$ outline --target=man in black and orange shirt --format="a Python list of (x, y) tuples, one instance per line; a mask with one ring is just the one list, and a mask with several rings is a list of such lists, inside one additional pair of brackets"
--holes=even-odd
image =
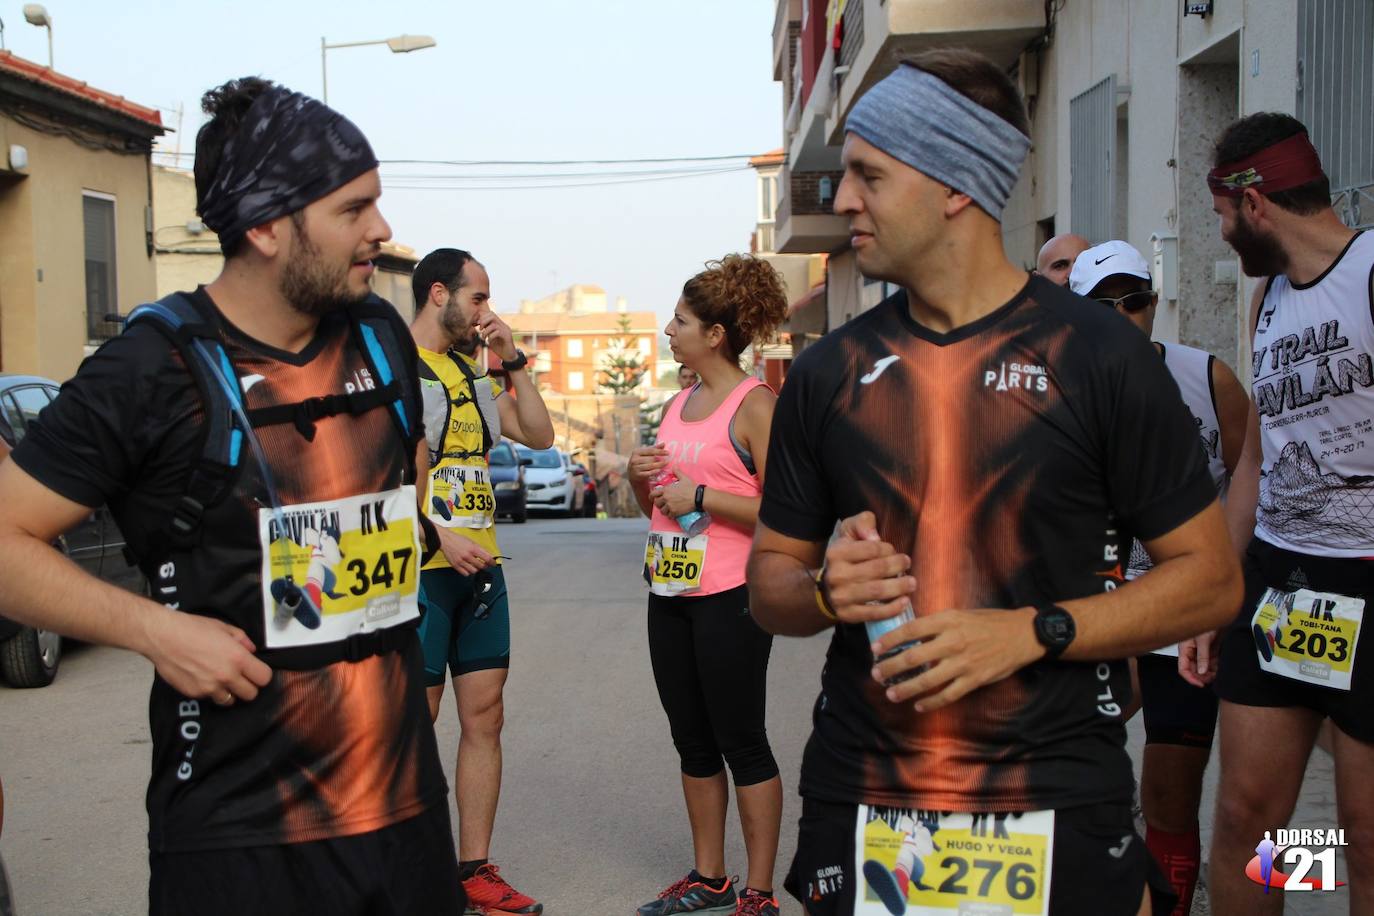
[[(420, 555), (413, 455), (423, 436), (415, 349), (400, 315), (368, 293), (374, 258), (391, 231), (380, 213), (377, 161), (358, 128), (320, 102), (252, 77), (207, 92), (195, 163), (199, 212), (219, 237), (226, 265), (214, 283), (150, 308), (196, 316), (174, 340), (152, 321), (137, 320), (83, 364), (0, 471), (1, 612), (32, 624), (144, 654), (156, 668), (149, 705), (153, 753), (149, 791), (150, 913), (261, 914), (402, 912), (454, 916), (465, 909), (447, 810), (446, 787), (425, 700), (421, 651), (415, 632)], [(80, 571), (47, 545), (100, 504), (107, 502), (150, 584), (156, 602), (113, 588)], [(216, 373), (237, 417), (229, 453), (237, 464), (218, 499), (198, 501), (207, 469), (203, 448), (231, 411), (212, 410), (199, 370)], [(191, 362), (212, 349), (223, 359)]]
[[(1028, 146), (1026, 114), (1013, 85), (996, 66), (970, 51), (923, 52), (868, 92), (850, 116), (835, 210), (848, 217), (859, 270), (905, 289), (808, 348), (789, 373), (774, 420), (765, 492), (749, 575), (752, 613), (771, 632), (804, 636), (835, 626), (803, 765), (801, 832), (788, 886), (812, 914), (953, 913), (978, 902), (1020, 913), (1108, 916), (1169, 912), (1172, 892), (1134, 832), (1130, 811), (1132, 780), (1121, 713), (1130, 695), (1126, 658), (1211, 627), (1232, 614), (1240, 584), (1221, 513), (1176, 386), (1146, 339), (1118, 314), (1017, 269), (1003, 254), (999, 218)], [(1140, 538), (1158, 564), (1151, 576), (1123, 585), (1121, 571), (1132, 534)], [(888, 624), (910, 609), (915, 619)]]

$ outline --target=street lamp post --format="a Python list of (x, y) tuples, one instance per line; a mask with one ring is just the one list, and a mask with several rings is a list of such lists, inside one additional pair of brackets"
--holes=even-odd
[(44, 6), (40, 4), (26, 4), (23, 8), (23, 15), (29, 24), (46, 28), (47, 33), (49, 56), (48, 68), (53, 69), (53, 54), (52, 21)]
[(322, 101), (328, 103), (326, 50), (342, 48), (386, 44), (393, 53), (405, 53), (437, 46), (436, 40), (429, 36), (402, 35), (388, 39), (328, 44), (325, 38), (321, 37), (322, 95)]

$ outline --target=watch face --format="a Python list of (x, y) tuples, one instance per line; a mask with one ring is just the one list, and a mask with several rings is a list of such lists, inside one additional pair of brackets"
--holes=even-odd
[(1037, 623), (1042, 643), (1052, 647), (1066, 647), (1074, 638), (1076, 631), (1073, 619), (1067, 612), (1060, 609), (1054, 609), (1041, 614), (1037, 618)]

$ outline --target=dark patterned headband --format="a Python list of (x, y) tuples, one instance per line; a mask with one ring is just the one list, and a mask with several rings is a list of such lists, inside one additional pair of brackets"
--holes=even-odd
[(274, 85), (255, 100), (237, 131), (225, 143), (215, 177), (197, 204), (203, 222), (219, 235), (223, 249), (229, 251), (251, 228), (300, 210), (379, 165), (369, 143), (355, 124), (317, 100)]

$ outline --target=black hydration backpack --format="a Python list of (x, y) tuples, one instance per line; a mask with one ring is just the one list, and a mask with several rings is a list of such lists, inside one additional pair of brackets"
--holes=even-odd
[(139, 306), (126, 317), (126, 327), (147, 323), (162, 333), (175, 346), (198, 388), (204, 409), (204, 445), (159, 546), (168, 550), (185, 550), (198, 542), (204, 512), (227, 496), (246, 449), (258, 451), (253, 428), (292, 422), (307, 440), (313, 440), (316, 420), (340, 414), (358, 415), (385, 405), (389, 410), (406, 452), (406, 483), (415, 482), (413, 435), (422, 419), (422, 408), (413, 395), (417, 383), (395, 329), (395, 309), (374, 294), (360, 304), (347, 306), (353, 339), (378, 386), (370, 390), (312, 398), (296, 403), (256, 409), (246, 409), (239, 377), (221, 339), (221, 318), (183, 293), (174, 293), (156, 302)]

